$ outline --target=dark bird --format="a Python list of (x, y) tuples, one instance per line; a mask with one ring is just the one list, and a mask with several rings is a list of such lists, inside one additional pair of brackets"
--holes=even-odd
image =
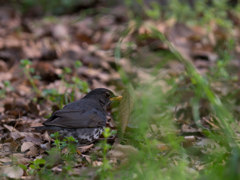
[(45, 130), (51, 133), (58, 132), (62, 138), (63, 137), (73, 136), (77, 140), (79, 144), (88, 144), (93, 142), (99, 138), (103, 131), (106, 125), (107, 117), (106, 118), (107, 112), (107, 108), (110, 104), (112, 100), (117, 100), (121, 99), (121, 96), (118, 97), (114, 96), (113, 92), (107, 89), (103, 88), (98, 88), (93, 90), (86, 95), (81, 99), (77, 101), (68, 104), (63, 107), (63, 109), (54, 112), (49, 119), (46, 120), (43, 124), (44, 126), (34, 128), (38, 131), (43, 131)]

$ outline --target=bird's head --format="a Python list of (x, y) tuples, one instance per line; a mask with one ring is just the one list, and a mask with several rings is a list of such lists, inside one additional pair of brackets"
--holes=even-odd
[(89, 92), (84, 98), (94, 99), (100, 102), (100, 103), (103, 107), (107, 107), (111, 102), (111, 101), (115, 100), (119, 100), (123, 97), (119, 96), (115, 96), (113, 92), (107, 89), (103, 88), (98, 88), (96, 89), (95, 89)]

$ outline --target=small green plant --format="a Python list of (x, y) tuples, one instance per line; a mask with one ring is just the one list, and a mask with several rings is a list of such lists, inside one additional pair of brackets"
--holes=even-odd
[[(217, 64), (211, 73), (216, 72), (210, 81), (208, 76), (201, 76), (191, 62), (186, 60), (165, 37), (165, 36), (153, 27), (152, 32), (152, 36), (159, 39), (167, 45), (169, 49), (178, 61), (185, 66), (185, 74), (182, 74), (177, 77), (161, 77), (161, 81), (167, 82), (168, 89), (165, 93), (162, 89), (167, 85), (157, 85), (159, 81), (159, 77), (155, 78), (150, 82), (140, 83), (135, 84), (135, 92), (137, 96), (133, 112), (130, 118), (129, 125), (138, 126), (133, 130), (126, 131), (124, 143), (133, 144), (139, 149), (141, 156), (134, 157), (130, 157), (129, 163), (116, 173), (116, 177), (132, 179), (155, 179), (156, 175), (160, 179), (214, 179), (224, 179), (227, 177), (238, 177), (237, 172), (238, 163), (235, 163), (239, 156), (239, 141), (237, 135), (238, 129), (237, 122), (238, 116), (234, 116), (231, 108), (226, 105), (218, 95), (214, 92), (210, 82), (217, 83), (222, 81), (227, 82), (232, 81), (231, 74), (228, 70), (227, 67), (231, 58), (231, 48), (221, 52), (220, 56), (221, 60)], [(183, 117), (183, 121), (193, 123), (197, 128), (201, 129), (205, 137), (201, 140), (205, 141), (210, 141), (208, 149), (206, 146), (200, 147), (197, 142), (190, 149), (186, 148), (181, 145), (184, 141), (183, 137), (179, 136), (177, 132), (178, 122), (177, 124), (174, 115), (174, 109), (179, 105), (187, 103), (191, 109), (183, 109), (189, 114)], [(207, 103), (204, 107), (207, 111), (207, 115), (214, 118), (214, 124), (218, 125), (219, 131), (204, 126), (204, 118), (201, 114), (201, 108), (203, 105), (199, 103), (203, 98)], [(193, 164), (195, 157), (199, 163), (205, 167), (201, 170), (195, 170), (190, 172), (189, 168), (196, 168)], [(167, 144), (170, 149), (163, 153), (156, 146), (159, 142)], [(235, 102), (236, 96), (233, 96), (234, 99), (225, 98), (226, 100)], [(226, 47), (230, 47), (233, 42), (230, 42)], [(180, 123), (181, 125), (186, 123)]]
[[(74, 91), (79, 90), (85, 93), (88, 92), (89, 88), (87, 82), (85, 81), (80, 80), (77, 76), (76, 73), (75, 74), (72, 78), (73, 86), (73, 88), (76, 90)], [(82, 65), (81, 61), (77, 60), (79, 61), (75, 61), (74, 68), (75, 68), (75, 72), (76, 72), (76, 70), (82, 66)]]
[[(63, 74), (60, 75), (60, 77), (62, 81), (65, 85), (67, 87), (70, 89), (71, 89), (71, 94), (70, 92), (69, 96), (72, 102), (74, 99), (74, 98), (76, 91), (80, 91), (85, 93), (88, 92), (89, 88), (87, 82), (80, 80), (81, 79), (77, 76), (76, 71), (78, 68), (82, 66), (82, 65), (81, 61), (75, 61), (74, 66), (74, 68), (72, 69), (68, 67), (65, 67), (63, 70)], [(70, 78), (68, 77), (73, 76)]]
[(80, 90), (82, 92), (86, 93), (87, 92), (89, 88), (87, 82), (85, 81), (80, 80), (78, 77), (74, 76), (73, 78), (72, 76), (72, 83), (73, 81), (72, 88), (78, 91)]
[(38, 76), (32, 76), (32, 73), (36, 72), (35, 71), (35, 69), (31, 67), (32, 63), (32, 62), (27, 59), (24, 59), (20, 61), (20, 65), (23, 69), (24, 73), (31, 85), (33, 89), (37, 96), (41, 96), (41, 92), (37, 87), (36, 82), (35, 84), (35, 80), (41, 78)]
[(54, 138), (54, 142), (55, 148), (52, 148), (49, 152), (49, 156), (50, 156), (57, 152), (59, 153), (61, 159), (64, 163), (63, 169), (63, 173), (67, 173), (72, 170), (73, 167), (75, 162), (75, 158), (77, 151), (77, 146), (76, 148), (77, 141), (74, 137), (70, 136), (71, 137), (66, 137), (62, 140), (59, 139), (59, 132), (55, 133), (51, 136)]
[(216, 48), (217, 54), (218, 52), (219, 57), (216, 63), (216, 66), (212, 67), (210, 72), (209, 75), (209, 79), (212, 79), (213, 81), (217, 79), (220, 80), (220, 79), (223, 80), (230, 81), (235, 79), (235, 80), (237, 79), (236, 76), (231, 76), (227, 69), (233, 57), (232, 56), (234, 49), (236, 43), (234, 39), (229, 39), (229, 40), (223, 43)]
[(104, 135), (104, 140), (101, 144), (102, 150), (102, 154), (103, 158), (101, 167), (98, 170), (98, 172), (101, 177), (101, 179), (105, 179), (107, 177), (111, 176), (111, 174), (109, 170), (113, 168), (112, 167), (108, 159), (107, 158), (107, 154), (108, 150), (112, 147), (107, 143), (107, 137), (108, 139), (111, 135), (112, 134), (110, 128), (106, 127), (108, 128), (104, 128), (103, 137)]
[(80, 68), (82, 66), (82, 62), (78, 60), (76, 61), (75, 62), (75, 68)]
[(34, 160), (30, 166), (30, 169), (29, 174), (33, 174), (32, 175), (38, 172), (39, 174), (39, 170), (41, 172), (42, 167), (46, 164), (46, 160), (42, 159), (37, 159), (35, 160)]
[(63, 108), (64, 105), (75, 100), (76, 97), (75, 96), (76, 92), (84, 92), (84, 93), (88, 92), (89, 89), (88, 84), (86, 81), (82, 81), (76, 74), (77, 67), (78, 68), (82, 66), (82, 65), (81, 61), (75, 61), (74, 68), (72, 69), (68, 67), (65, 67), (62, 74), (60, 74), (61, 81), (62, 81), (65, 87), (67, 87), (66, 91), (63, 93), (62, 94), (57, 91), (57, 89), (47, 89), (43, 90), (42, 95), (45, 97), (58, 105), (60, 109)]
[[(170, 19), (174, 19), (178, 22), (186, 23), (190, 25), (206, 25), (207, 29), (211, 31), (211, 22), (215, 22), (219, 26), (228, 30), (231, 30), (233, 24), (229, 18), (227, 13), (229, 9), (233, 11), (239, 12), (238, 9), (240, 7), (234, 7), (230, 8), (226, 0), (214, 1), (216, 0), (210, 1), (206, 0), (196, 1), (186, 1), (176, 0), (166, 1), (165, 5), (163, 5), (158, 1), (151, 1), (150, 3), (142, 0), (138, 0), (134, 1), (125, 0), (125, 3), (129, 9), (129, 13), (136, 19), (139, 20), (139, 15), (145, 14), (147, 16), (152, 19), (157, 20), (161, 19), (165, 20)], [(136, 6), (138, 9), (136, 10)], [(135, 11), (133, 10), (131, 9), (135, 9)]]
[(6, 93), (14, 90), (13, 86), (12, 86), (10, 81), (6, 80), (7, 81), (3, 81), (3, 87), (4, 88), (0, 89), (0, 98), (4, 98), (6, 95)]
[(47, 99), (48, 99), (53, 102), (57, 104), (60, 109), (62, 109), (64, 105), (68, 103), (69, 101), (67, 94), (61, 94), (56, 90), (58, 89), (54, 89), (55, 88), (51, 89), (45, 89), (42, 91), (42, 95)]
[[(62, 140), (59, 139), (60, 135), (59, 132), (55, 132), (54, 134), (51, 134), (51, 136), (54, 140), (54, 144), (58, 150), (61, 150), (67, 147), (68, 148), (72, 151), (69, 152), (72, 152), (73, 148), (72, 144), (70, 143), (77, 143), (77, 141), (74, 137), (70, 136), (71, 137), (66, 137)], [(75, 153), (74, 151), (73, 153)]]
[(147, 15), (149, 17), (153, 19), (159, 19), (160, 18), (160, 14), (161, 12), (159, 4), (157, 2), (153, 2), (152, 1), (151, 6), (150, 8), (145, 8), (145, 12)]
[[(72, 137), (73, 136), (67, 137), (66, 137), (62, 140), (58, 139), (60, 138), (60, 134), (57, 132), (53, 134), (51, 134), (51, 136), (54, 140), (54, 144), (53, 142), (54, 147), (47, 151), (48, 155), (46, 157), (39, 159), (34, 160), (31, 164), (30, 166), (30, 170), (27, 172), (31, 175), (36, 175), (40, 177), (40, 179), (48, 178), (56, 175), (50, 169), (54, 167), (60, 163), (62, 164), (62, 172), (58, 175), (60, 179), (61, 178), (66, 178), (70, 171), (72, 170), (75, 163), (75, 158), (77, 150), (76, 143), (77, 145), (77, 140)], [(25, 167), (20, 167), (23, 168)]]

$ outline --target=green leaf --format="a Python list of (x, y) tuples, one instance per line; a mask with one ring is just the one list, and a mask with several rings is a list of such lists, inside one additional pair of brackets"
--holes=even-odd
[(29, 68), (29, 71), (32, 73), (36, 72), (35, 71), (35, 69), (33, 68)]
[(55, 133), (50, 135), (50, 137), (57, 139), (60, 135), (59, 132), (55, 132)]
[(64, 140), (64, 141), (71, 142), (77, 142), (77, 140), (72, 136), (68, 137), (67, 136)]
[(27, 166), (26, 166), (22, 164), (17, 165), (24, 170), (26, 171), (27, 170)]
[(111, 133), (110, 128), (106, 127), (108, 128), (104, 128), (103, 136), (106, 138), (110, 137)]
[(27, 59), (24, 59), (20, 61), (21, 68), (22, 67), (26, 67), (27, 65), (31, 65), (33, 63)]
[(45, 96), (50, 95), (55, 96), (59, 95), (56, 89), (52, 88), (53, 89), (44, 89), (43, 92), (44, 97)]
[(79, 61), (75, 61), (75, 67), (78, 68), (82, 66), (82, 62), (78, 60)]
[(43, 159), (36, 159), (33, 164), (36, 165), (43, 165), (47, 162)]
[(41, 80), (40, 79), (42, 78), (40, 76), (36, 75), (32, 77), (34, 78), (33, 79)]
[(35, 165), (31, 164), (29, 167), (32, 169), (36, 169)]
[(4, 81), (3, 82), (3, 83), (5, 87), (9, 87), (11, 85), (10, 81), (6, 80)]
[(72, 69), (68, 67), (65, 67), (64, 69), (64, 73), (69, 74), (72, 72)]

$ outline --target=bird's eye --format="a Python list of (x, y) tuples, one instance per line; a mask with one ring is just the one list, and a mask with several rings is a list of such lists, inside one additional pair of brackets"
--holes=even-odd
[(108, 92), (106, 92), (105, 95), (107, 98), (110, 97), (110, 93)]

